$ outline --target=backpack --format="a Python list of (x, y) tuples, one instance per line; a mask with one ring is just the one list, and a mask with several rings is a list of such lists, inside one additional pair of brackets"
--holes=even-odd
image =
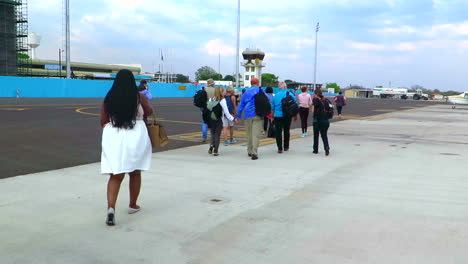
[(285, 97), (281, 100), (283, 115), (286, 117), (292, 117), (296, 116), (299, 112), (299, 107), (297, 103), (295, 102), (293, 97), (287, 92)]
[(323, 120), (328, 119), (332, 119), (334, 114), (334, 110), (333, 105), (326, 97), (324, 100), (320, 100), (319, 98), (321, 105), (322, 103), (322, 108), (319, 109), (318, 115), (318, 119)]
[(254, 97), (255, 105), (255, 109), (256, 115), (261, 116), (259, 117), (264, 117), (271, 113), (271, 106), (267, 96), (266, 95), (260, 87), (259, 86), (259, 91)]
[(222, 108), (220, 104), (220, 101), (215, 100), (211, 100), (207, 103), (207, 107), (206, 107), (209, 112), (209, 116), (208, 116), (210, 121), (215, 121), (220, 120), (220, 119), (222, 116)]
[(234, 110), (234, 104), (232, 102), (232, 95), (229, 95), (225, 96), (225, 98), (227, 106), (229, 113), (233, 114)]
[(193, 97), (193, 102), (194, 106), (201, 108), (205, 108), (207, 107), (207, 103), (208, 99), (207, 92), (204, 90), (198, 90)]

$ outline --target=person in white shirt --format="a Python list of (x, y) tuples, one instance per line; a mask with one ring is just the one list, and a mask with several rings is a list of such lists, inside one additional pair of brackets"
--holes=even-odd
[[(218, 102), (222, 110), (220, 111), (221, 113), (216, 120), (211, 120), (210, 128), (211, 134), (211, 142), (210, 147), (208, 151), (209, 154), (213, 154), (214, 156), (218, 156), (219, 154), (218, 150), (220, 142), (220, 138), (223, 127), (223, 123), (222, 119), (225, 118), (230, 121), (234, 121), (235, 119), (230, 113), (224, 96), (225, 94), (224, 88), (220, 86), (215, 88), (214, 97), (209, 100), (208, 105), (210, 105), (210, 101)], [(218, 108), (219, 110), (219, 105), (212, 108), (213, 109)], [(213, 110), (216, 116), (217, 110)]]
[(309, 113), (311, 110), (312, 100), (312, 96), (306, 91), (308, 90), (306, 86), (305, 86), (301, 88), (302, 93), (298, 94), (297, 96), (299, 103), (299, 112), (301, 120), (302, 136), (303, 137), (307, 136), (308, 135), (307, 130), (308, 125), (307, 124)]

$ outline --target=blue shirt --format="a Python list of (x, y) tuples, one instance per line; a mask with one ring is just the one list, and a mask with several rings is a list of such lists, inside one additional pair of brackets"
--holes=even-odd
[(253, 86), (250, 88), (242, 95), (240, 103), (238, 106), (238, 113), (237, 118), (240, 119), (242, 118), (242, 113), (245, 109), (245, 119), (251, 118), (257, 116), (256, 112), (255, 111), (255, 96), (259, 91), (259, 87), (257, 86)]
[(276, 94), (275, 95), (271, 104), (272, 111), (274, 111), (274, 117), (283, 117), (282, 104), (282, 99), (286, 97), (288, 92), (290, 96), (292, 96), (295, 102), (298, 103), (297, 99), (294, 93), (295, 92), (290, 91), (283, 89), (285, 90), (282, 90)]

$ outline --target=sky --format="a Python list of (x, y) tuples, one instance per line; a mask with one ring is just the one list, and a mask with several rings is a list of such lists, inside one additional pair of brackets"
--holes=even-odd
[[(317, 45), (317, 83), (337, 82), (340, 86), (359, 85), (371, 88), (376, 86), (393, 87), (408, 87), (419, 85), (431, 89), (465, 91), (468, 66), (468, 0), (249, 0), (241, 0), (240, 45), (241, 52), (247, 48), (257, 48), (266, 53), (263, 72), (276, 74), (280, 79), (314, 83), (316, 24), (320, 22)], [(206, 65), (218, 71), (218, 62), (220, 61), (220, 73), (233, 75), (236, 66), (237, 0), (107, 0), (93, 1), (85, 0), (71, 1), (71, 61), (116, 64), (142, 64), (144, 72), (158, 71), (162, 64), (160, 50), (164, 53), (164, 70), (189, 75), (192, 80), (197, 69)], [(37, 57), (41, 59), (58, 59), (59, 49), (64, 47), (63, 6), (62, 0), (29, 0), (29, 30), (42, 36), (41, 44), (37, 49)]]

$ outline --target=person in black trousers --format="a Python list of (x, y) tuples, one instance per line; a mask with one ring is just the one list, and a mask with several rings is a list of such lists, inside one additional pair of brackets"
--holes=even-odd
[[(293, 100), (297, 103), (297, 99), (293, 92), (288, 91), (286, 83), (280, 81), (279, 86), (280, 90), (274, 97), (272, 103), (272, 108), (274, 119), (275, 130), (276, 136), (276, 141), (278, 149), (278, 153), (282, 153), (289, 150), (290, 132), (290, 128), (292, 120), (297, 121), (297, 116), (288, 116), (287, 113), (283, 113), (282, 106), (282, 100), (288, 95), (292, 96)], [(283, 133), (284, 135), (284, 141), (283, 138)]]
[(313, 109), (312, 107), (313, 115), (313, 128), (314, 132), (313, 151), (314, 154), (318, 154), (319, 139), (319, 135), (321, 136), (323, 143), (326, 156), (328, 156), (330, 148), (327, 134), (330, 124), (330, 122), (325, 112), (325, 104), (329, 103), (328, 99), (324, 97), (320, 89), (316, 89), (313, 101)]
[[(272, 125), (272, 120), (271, 116), (267, 116), (269, 117), (264, 117), (263, 134), (267, 134), (268, 130), (268, 127)], [(267, 87), (265, 90), (265, 92), (269, 100), (270, 104), (272, 103), (273, 97), (273, 88), (271, 87)]]

